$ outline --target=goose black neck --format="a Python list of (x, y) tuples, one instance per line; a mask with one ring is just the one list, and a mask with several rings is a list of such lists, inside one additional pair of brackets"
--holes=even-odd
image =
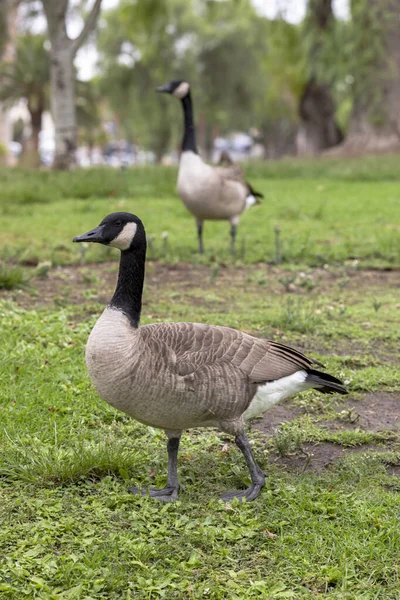
[(131, 250), (122, 251), (121, 254), (117, 286), (110, 303), (111, 307), (121, 310), (129, 319), (133, 327), (137, 328), (139, 326), (142, 303), (142, 297), (145, 269), (146, 246), (145, 243), (142, 247)]
[(183, 108), (184, 116), (184, 133), (182, 145), (182, 151), (191, 151), (198, 154), (196, 143), (195, 132), (195, 127), (193, 117), (193, 109), (191, 95), (190, 90), (189, 93), (181, 100)]

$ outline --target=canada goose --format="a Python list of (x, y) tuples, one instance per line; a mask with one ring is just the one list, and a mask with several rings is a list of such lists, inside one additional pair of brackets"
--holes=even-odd
[[(97, 228), (74, 238), (73, 242), (98, 242), (121, 250), (118, 282), (112, 299), (96, 323), (89, 337), (86, 348), (86, 364), (94, 387), (104, 400), (144, 424), (163, 429), (168, 437), (168, 481), (164, 489), (150, 489), (149, 495), (163, 501), (171, 501), (177, 499), (180, 486), (177, 473), (177, 458), (180, 436), (185, 429), (196, 427), (215, 427), (235, 437), (235, 442), (243, 454), (250, 472), (252, 484), (248, 489), (224, 494), (223, 499), (228, 500), (236, 497), (250, 501), (255, 499), (264, 485), (265, 475), (255, 461), (251, 447), (244, 431), (244, 420), (262, 413), (281, 400), (306, 389), (315, 388), (324, 393), (347, 393), (341, 381), (330, 375), (314, 369), (313, 365), (323, 365), (294, 349), (276, 342), (260, 339), (228, 327), (191, 323), (162, 323), (139, 326), (145, 268), (146, 236), (142, 221), (136, 216), (122, 211), (106, 216)], [(133, 486), (130, 491), (135, 494), (146, 493)]]
[(229, 220), (231, 227), (231, 254), (235, 253), (235, 239), (241, 213), (251, 206), (260, 202), (256, 197), (263, 198), (262, 194), (254, 190), (249, 183), (245, 181), (242, 169), (236, 165), (214, 167), (205, 163), (199, 155), (196, 144), (191, 94), (189, 82), (182, 80), (173, 80), (163, 86), (158, 87), (157, 91), (171, 94), (181, 100), (184, 114), (184, 131), (179, 168), (177, 190), (186, 207), (195, 217), (197, 226), (199, 249), (200, 254), (204, 252), (203, 239), (203, 224), (205, 220)]

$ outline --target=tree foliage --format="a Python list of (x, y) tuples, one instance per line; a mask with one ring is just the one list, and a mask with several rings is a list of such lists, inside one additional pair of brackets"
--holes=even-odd
[(355, 111), (364, 113), (364, 117), (373, 126), (382, 127), (388, 122), (390, 110), (387, 95), (392, 84), (397, 80), (397, 88), (400, 75), (400, 43), (392, 38), (398, 38), (398, 4), (392, 0), (352, 0), (351, 4), (352, 18), (351, 56), (352, 56), (351, 64), (354, 82), (353, 89)]
[(190, 35), (186, 18), (188, 10), (187, 0), (172, 0), (166, 4), (155, 0), (140, 2), (122, 1), (118, 8), (108, 13), (105, 17), (106, 26), (102, 29), (99, 40), (99, 46), (103, 71), (102, 90), (107, 97), (125, 135), (131, 140), (154, 149), (157, 155), (161, 156), (170, 142), (172, 107), (170, 103), (161, 103), (154, 89), (167, 78), (185, 71), (190, 63), (191, 50), (179, 46)]
[(202, 28), (199, 32), (197, 62), (199, 70), (199, 83), (202, 93), (200, 106), (208, 121), (219, 127), (223, 131), (234, 128), (242, 128), (247, 129), (256, 123), (264, 106), (267, 83), (267, 74), (262, 67), (262, 61), (267, 49), (268, 21), (256, 14), (249, 0), (243, 0), (239, 2), (223, 2), (213, 1), (204, 3), (204, 12), (202, 16)]
[[(18, 36), (14, 60), (0, 63), (0, 100), (7, 108), (16, 104), (22, 99), (26, 100), (26, 105), (30, 115), (32, 131), (32, 141), (31, 148), (38, 155), (39, 134), (41, 129), (43, 112), (50, 108), (50, 67), (46, 36), (41, 34), (27, 34)], [(76, 94), (75, 101), (78, 126), (87, 138), (93, 137), (100, 124), (100, 101), (98, 89), (94, 82), (85, 82), (75, 79)]]
[(49, 105), (50, 66), (49, 68), (48, 52), (45, 47), (46, 39), (45, 35), (25, 35), (17, 38), (15, 57), (12, 62), (3, 62), (0, 66), (0, 101), (6, 106), (11, 106), (24, 98), (30, 115), (32, 131), (32, 149), (36, 156), (35, 162), (38, 162), (38, 153), (39, 135), (42, 125), (42, 119), (43, 113)]
[(48, 53), (45, 47), (46, 39), (45, 35), (25, 35), (18, 38), (16, 46), (16, 53), (15, 60), (11, 62), (2, 63), (0, 69), (0, 100), (9, 105), (13, 105), (22, 98), (26, 99), (28, 108), (34, 110), (41, 105), (43, 109), (48, 107), (48, 99), (49, 83), (50, 79)]
[[(188, 79), (192, 85), (200, 148), (210, 150), (213, 137), (237, 130), (262, 130), (268, 153), (273, 156), (293, 150), (296, 133), (307, 121), (315, 129), (319, 122), (326, 132), (345, 130), (357, 123), (361, 128), (400, 131), (397, 103), (400, 92), (400, 45), (397, 27), (398, 0), (351, 0), (351, 20), (334, 19), (331, 0), (308, 0), (306, 16), (302, 23), (292, 24), (280, 17), (268, 19), (258, 14), (251, 0), (123, 0), (102, 16), (100, 33), (97, 39), (100, 73), (97, 84), (76, 84), (72, 62), (77, 50), (93, 27), (99, 12), (101, 0), (22, 0), (35, 11), (43, 5), (47, 18), (52, 57), (52, 110), (56, 125), (58, 149), (67, 155), (66, 166), (73, 154), (77, 121), (74, 107), (71, 103), (75, 95), (81, 139), (91, 139), (101, 134), (99, 106), (106, 107), (107, 118), (116, 124), (117, 135), (154, 151), (159, 159), (167, 150), (177, 149), (181, 133), (179, 109), (171, 99), (155, 94), (155, 88), (172, 78)], [(41, 81), (40, 60), (26, 55), (26, 71), (15, 65), (14, 79)], [(84, 26), (75, 41), (67, 36), (66, 23), (73, 10), (82, 18)], [(0, 42), (5, 40), (7, 26), (7, 6), (20, 0), (3, 0), (0, 4)], [(2, 97), (8, 96), (10, 102), (18, 96), (27, 98), (27, 91), (18, 86), (3, 85)], [(55, 99), (57, 82), (62, 84)], [(29, 92), (32, 107), (34, 94)]]
[(177, 118), (177, 109), (168, 98), (161, 98), (155, 94), (155, 87), (175, 77), (188, 79), (195, 91), (195, 109), (206, 130), (225, 131), (254, 125), (257, 113), (263, 110), (266, 82), (262, 75), (261, 62), (267, 38), (266, 19), (257, 16), (249, 0), (218, 2), (214, 0), (171, 0), (167, 3), (150, 0), (134, 3), (122, 0), (120, 6), (106, 15), (99, 42), (103, 72), (103, 88), (115, 112), (119, 115), (123, 129), (134, 140), (154, 148), (159, 157), (171, 143), (176, 146), (178, 130), (173, 125)]
[(2, 55), (4, 48), (5, 43), (7, 39), (8, 34), (7, 19), (7, 3), (3, 1), (4, 2), (0, 2), (0, 56)]

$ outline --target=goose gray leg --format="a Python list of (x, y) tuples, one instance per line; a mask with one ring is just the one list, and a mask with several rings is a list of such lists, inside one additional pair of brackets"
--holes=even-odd
[(237, 224), (235, 223), (231, 223), (231, 229), (230, 233), (231, 237), (231, 255), (235, 255), (235, 246), (237, 230)]
[(199, 252), (200, 254), (204, 254), (203, 237), (203, 222), (202, 220), (196, 219), (196, 223), (198, 236)]
[(230, 233), (231, 237), (231, 254), (235, 256), (235, 246), (237, 230), (237, 227), (239, 223), (239, 216), (235, 216), (230, 219), (231, 229)]
[(241, 451), (244, 457), (250, 473), (252, 484), (247, 490), (239, 491), (227, 492), (220, 497), (227, 502), (234, 498), (238, 498), (240, 502), (245, 498), (247, 502), (251, 502), (257, 498), (265, 484), (265, 474), (257, 464), (254, 457), (250, 444), (245, 434), (240, 434), (235, 437), (235, 443)]
[(128, 491), (136, 495), (148, 495), (153, 498), (155, 498), (163, 502), (170, 502), (178, 499), (178, 489), (181, 487), (178, 480), (177, 465), (177, 459), (180, 440), (180, 437), (173, 437), (168, 439), (167, 447), (168, 455), (168, 476), (166, 488), (149, 488), (149, 490), (141, 490), (136, 487), (132, 487), (128, 488)]

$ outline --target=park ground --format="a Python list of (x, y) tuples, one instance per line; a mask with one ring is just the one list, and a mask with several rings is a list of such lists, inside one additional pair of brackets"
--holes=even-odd
[[(129, 171), (95, 170), (65, 174), (14, 170), (0, 171), (0, 598), (11, 599), (74, 600), (121, 599), (237, 599), (258, 598), (394, 600), (400, 598), (400, 372), (399, 368), (400, 274), (400, 172), (396, 155), (361, 159), (277, 162), (246, 167), (250, 181), (266, 195), (262, 204), (244, 215), (239, 229), (237, 257), (230, 258), (228, 223), (205, 223), (206, 256), (197, 256), (194, 223), (174, 193), (175, 169), (142, 168)], [(177, 503), (165, 505), (126, 493), (128, 485), (163, 485), (167, 471), (164, 433), (138, 424), (99, 400), (88, 379), (84, 363), (84, 346), (91, 328), (111, 294), (116, 280), (118, 252), (110, 248), (73, 246), (71, 238), (95, 226), (107, 213), (122, 209), (139, 214), (146, 226), (149, 244), (142, 322), (187, 320), (227, 325), (287, 343), (315, 357), (348, 385), (348, 396), (322, 395), (312, 390), (282, 403), (248, 427), (258, 461), (269, 477), (259, 500), (250, 504), (225, 504), (218, 498), (225, 490), (248, 486), (247, 470), (231, 439), (216, 431), (193, 430), (183, 436), (179, 468), (184, 491)]]

